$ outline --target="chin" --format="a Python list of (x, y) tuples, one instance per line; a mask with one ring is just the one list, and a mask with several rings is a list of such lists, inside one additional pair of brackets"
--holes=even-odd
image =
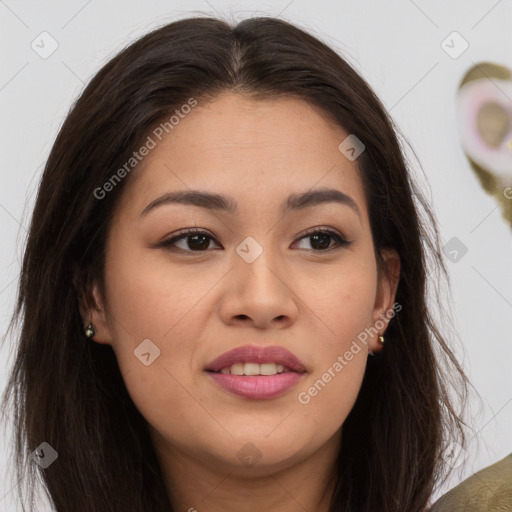
[(296, 464), (303, 458), (307, 458), (308, 454), (303, 454), (294, 447), (280, 443), (280, 448), (255, 440), (255, 442), (251, 441), (246, 441), (240, 445), (240, 448), (236, 449), (232, 445), (228, 450), (213, 454), (213, 463), (215, 468), (219, 469), (219, 464), (223, 467), (226, 472), (236, 471), (236, 475), (249, 477), (262, 476), (266, 476), (270, 473), (278, 472)]

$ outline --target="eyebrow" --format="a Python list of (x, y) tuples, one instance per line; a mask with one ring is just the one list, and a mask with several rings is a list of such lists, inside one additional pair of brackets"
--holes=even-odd
[[(238, 212), (238, 207), (237, 202), (233, 198), (214, 193), (197, 190), (190, 190), (186, 191), (181, 191), (169, 192), (154, 200), (145, 207), (139, 217), (143, 217), (156, 208), (168, 204), (184, 204), (212, 210), (225, 211), (229, 213), (234, 214)], [(317, 205), (325, 203), (336, 203), (348, 206), (361, 218), (361, 212), (357, 204), (352, 197), (336, 189), (330, 188), (321, 188), (312, 190), (299, 194), (291, 194), (285, 201), (281, 207), (281, 214), (284, 215), (292, 211), (300, 210)]]

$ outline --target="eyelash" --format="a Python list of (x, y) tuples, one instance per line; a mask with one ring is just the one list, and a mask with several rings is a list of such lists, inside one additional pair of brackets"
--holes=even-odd
[[(207, 250), (200, 251), (202, 250), (195, 251), (178, 248), (173, 248), (172, 245), (180, 240), (185, 239), (192, 235), (204, 235), (214, 240), (217, 244), (221, 245), (216, 239), (207, 232), (203, 230), (191, 228), (181, 230), (178, 235), (157, 244), (157, 247), (165, 248), (169, 250), (173, 250), (191, 253), (197, 253), (206, 252)], [(306, 249), (313, 252), (329, 252), (335, 249), (347, 248), (352, 242), (347, 240), (337, 232), (329, 228), (312, 228), (300, 237), (298, 241), (316, 234), (326, 234), (335, 239), (337, 246), (319, 250), (311, 249)]]

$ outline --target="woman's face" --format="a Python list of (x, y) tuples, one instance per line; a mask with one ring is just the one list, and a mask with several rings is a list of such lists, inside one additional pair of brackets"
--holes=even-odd
[[(337, 148), (349, 134), (320, 115), (317, 110), (299, 99), (256, 100), (226, 92), (207, 105), (200, 102), (159, 140), (151, 133), (156, 145), (134, 170), (114, 217), (107, 242), (104, 297), (93, 291), (102, 311), (86, 311), (83, 320), (94, 322), (96, 341), (112, 345), (131, 398), (147, 421), (160, 454), (192, 458), (211, 468), (257, 472), (296, 464), (322, 451), (335, 455), (342, 425), (357, 399), (369, 351), (378, 349), (378, 336), (367, 336), (367, 345), (357, 338), (392, 309), (398, 280), (378, 276), (365, 197), (355, 164)], [(207, 371), (212, 362), (228, 351), (248, 345), (250, 350), (218, 364), (226, 368), (218, 373)], [(293, 354), (302, 366), (289, 373), (292, 362), (277, 351), (258, 356), (258, 348), (279, 347)], [(206, 195), (193, 200), (153, 202), (166, 194), (196, 192)], [(400, 264), (395, 251), (383, 253), (395, 277)], [(332, 195), (307, 195), (324, 189), (338, 191), (338, 201)], [(182, 233), (186, 228), (200, 231), (199, 235)], [(258, 376), (254, 374), (281, 372), (276, 375)]]

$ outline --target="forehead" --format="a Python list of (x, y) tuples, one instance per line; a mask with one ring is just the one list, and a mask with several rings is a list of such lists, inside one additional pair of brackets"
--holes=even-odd
[(301, 193), (314, 188), (336, 188), (353, 197), (364, 215), (367, 210), (362, 184), (355, 161), (348, 160), (338, 149), (339, 144), (350, 134), (333, 122), (321, 110), (298, 98), (254, 99), (244, 94), (224, 93), (204, 104), (199, 100), (197, 106), (179, 120), (160, 135), (161, 140), (152, 132), (148, 133), (155, 143), (154, 148), (132, 172), (128, 194), (132, 204), (140, 205), (139, 198), (149, 201), (159, 194), (174, 190), (201, 189), (236, 197), (238, 203), (269, 203), (294, 193)]

